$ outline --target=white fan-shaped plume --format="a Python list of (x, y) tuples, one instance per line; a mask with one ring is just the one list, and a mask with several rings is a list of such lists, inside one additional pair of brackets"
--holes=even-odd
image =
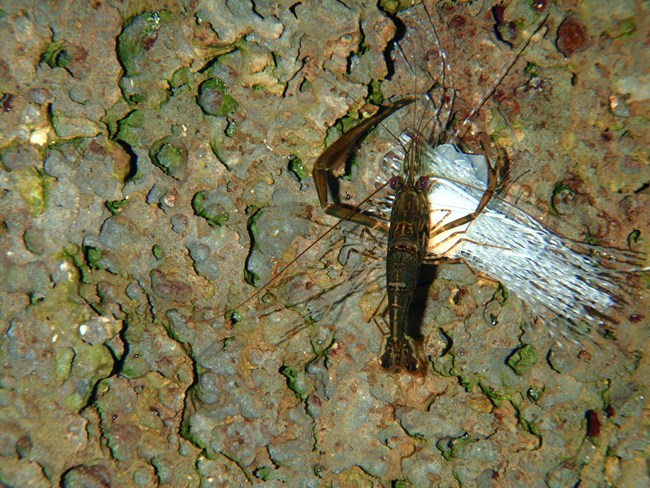
[[(429, 242), (428, 257), (461, 258), (475, 270), (503, 283), (507, 289), (525, 301), (534, 312), (543, 317), (557, 316), (573, 321), (584, 321), (591, 325), (602, 325), (609, 311), (620, 304), (626, 294), (625, 285), (628, 274), (635, 271), (635, 254), (579, 243), (556, 235), (528, 214), (505, 200), (495, 197), (473, 222), (437, 234), (435, 228), (475, 211), (487, 186), (488, 162), (484, 156), (465, 154), (453, 145), (446, 144), (429, 148), (425, 153), (427, 167), (434, 179), (428, 195), (431, 209), (432, 237)], [(403, 148), (408, 146), (412, 140), (406, 133), (399, 138)], [(392, 159), (401, 158), (399, 151)]]

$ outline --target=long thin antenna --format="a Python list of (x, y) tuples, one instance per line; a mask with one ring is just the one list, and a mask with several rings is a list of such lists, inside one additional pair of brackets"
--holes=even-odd
[[(456, 96), (456, 91), (454, 87), (453, 71), (445, 50), (442, 45), (438, 32), (432, 19), (431, 14), (425, 2), (422, 5), (431, 29), (437, 47), (440, 54), (441, 61), (440, 63), (442, 70), (441, 81), (442, 91), (439, 103), (435, 111), (435, 123), (433, 128), (431, 134), (436, 134), (436, 141), (431, 141), (432, 137), (428, 137), (435, 147), (440, 143), (440, 134), (448, 127), (454, 108)], [(447, 84), (447, 78), (449, 78), (451, 97), (447, 104), (448, 108), (444, 118), (444, 124), (440, 119), (440, 115), (445, 104), (445, 97), (448, 91)], [(438, 125), (442, 130), (437, 130)]]
[(335, 223), (313, 240), (311, 244), (302, 251), (286, 265), (271, 278), (264, 285), (242, 302), (235, 306), (226, 310), (226, 314), (233, 312), (245, 305), (258, 296), (272, 284), (289, 268), (318, 243), (322, 239), (328, 235), (344, 221), (348, 221), (350, 217), (356, 213), (360, 207), (370, 200), (387, 186), (389, 182), (387, 182), (380, 186)]

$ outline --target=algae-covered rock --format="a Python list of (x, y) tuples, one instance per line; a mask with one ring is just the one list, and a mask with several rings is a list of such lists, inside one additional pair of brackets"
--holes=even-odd
[(117, 51), (118, 57), (125, 71), (125, 75), (130, 77), (141, 74), (144, 70), (147, 53), (156, 41), (158, 36), (158, 31), (163, 21), (171, 15), (169, 12), (145, 12), (131, 18), (126, 24), (122, 32), (117, 39)]
[(203, 218), (211, 225), (221, 226), (227, 222), (229, 218), (229, 213), (224, 201), (222, 192), (218, 190), (204, 190), (196, 193), (192, 200), (192, 207), (196, 215)]
[(112, 478), (108, 469), (102, 465), (80, 465), (69, 469), (64, 475), (61, 481), (61, 486), (67, 488), (84, 488), (92, 486), (98, 488), (110, 488), (112, 485)]
[(165, 137), (155, 142), (150, 149), (149, 154), (152, 163), (159, 168), (166, 174), (176, 179), (180, 180), (185, 178), (187, 170), (188, 151), (179, 139), (172, 137)]
[(534, 347), (529, 344), (524, 344), (515, 350), (507, 359), (507, 365), (512, 368), (517, 375), (522, 375), (529, 371), (537, 361), (537, 354)]
[(197, 102), (206, 115), (219, 116), (227, 116), (237, 109), (238, 104), (232, 96), (228, 94), (226, 87), (223, 81), (218, 78), (210, 78), (202, 83), (199, 87), (199, 92)]
[(416, 94), (415, 103), (386, 119), (358, 145), (349, 176), (338, 180), (340, 202), (355, 206), (378, 188), (378, 194), (359, 208), (373, 214), (387, 195), (385, 154), (405, 152), (396, 139), (404, 128), (434, 142), (449, 139), (505, 167), (493, 205), (506, 198), (559, 234), (647, 254), (647, 95), (645, 33), (649, 31), (642, 1), (622, 0), (603, 10), (590, 1), (565, 3), (502, 1), (492, 10), (482, 2), (345, 1), (293, 2), (200, 0), (165, 2), (156, 12), (142, 2), (4, 2), (0, 11), (0, 161), (0, 362), (0, 479), (9, 486), (239, 486), (256, 484), (314, 486), (517, 486), (522, 485), (647, 486), (645, 439), (637, 421), (645, 406), (647, 319), (643, 301), (629, 299), (615, 325), (583, 338), (560, 324), (532, 315), (523, 301), (459, 263), (425, 268), (409, 325), (426, 368), (418, 375), (382, 369), (378, 360), (389, 321), (383, 313), (385, 235), (323, 213), (310, 172), (327, 145), (382, 105)]

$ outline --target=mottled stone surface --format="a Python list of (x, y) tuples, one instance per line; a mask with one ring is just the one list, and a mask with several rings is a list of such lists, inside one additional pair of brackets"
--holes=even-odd
[[(648, 253), (650, 195), (648, 9), (644, 2), (498, 2), (427, 2), (403, 22), (393, 15), (400, 2), (322, 1), (169, 1), (157, 2), (12, 1), (0, 7), (0, 321), (0, 482), (9, 486), (484, 486), (647, 486), (648, 399), (648, 278), (633, 279), (619, 325), (587, 335), (572, 335), (565, 324), (535, 318), (518, 298), (460, 264), (440, 266), (421, 289), (416, 316), (428, 369), (418, 376), (382, 370), (378, 361), (386, 321), (374, 314), (382, 298), (384, 238), (344, 222), (310, 247), (337, 220), (322, 213), (309, 171), (321, 151), (375, 104), (431, 89), (434, 102), (440, 101), (440, 84), (455, 88), (455, 129), (489, 92), (547, 12), (548, 18), (460, 138), (477, 152), (486, 139), (491, 160), (507, 154), (505, 197), (568, 238)], [(357, 203), (367, 196), (401, 128), (429, 129), (420, 100), (371, 133), (356, 156), (351, 181), (341, 181), (341, 199)], [(299, 253), (305, 253), (256, 297), (252, 295)]]

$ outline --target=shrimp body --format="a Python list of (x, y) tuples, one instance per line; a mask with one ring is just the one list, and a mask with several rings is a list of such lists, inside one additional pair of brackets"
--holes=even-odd
[(430, 229), (430, 213), (427, 192), (429, 184), (428, 177), (422, 175), (420, 147), (415, 140), (407, 151), (401, 174), (390, 179), (390, 186), (395, 192), (395, 199), (391, 211), (386, 264), (386, 282), (388, 301), (388, 310), (390, 331), (386, 341), (385, 351), (381, 357), (381, 365), (386, 368), (402, 367), (409, 371), (417, 371), (418, 363), (411, 338), (407, 334), (408, 315), (415, 291), (420, 268), (427, 251)]

